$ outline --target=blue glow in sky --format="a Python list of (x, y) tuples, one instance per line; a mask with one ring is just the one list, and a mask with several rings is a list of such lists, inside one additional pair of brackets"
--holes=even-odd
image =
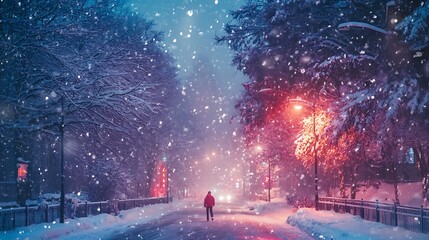
[(174, 1), (168, 0), (146, 1), (142, 1), (132, 0), (133, 12), (141, 14), (146, 18), (155, 21), (157, 29), (164, 31), (164, 40), (166, 49), (172, 54), (180, 70), (179, 76), (186, 76), (190, 69), (197, 59), (202, 58), (209, 59), (210, 64), (216, 71), (215, 79), (223, 83), (220, 87), (230, 89), (233, 93), (239, 90), (242, 76), (235, 68), (231, 66), (231, 58), (230, 53), (226, 46), (215, 46), (214, 41), (215, 34), (222, 34), (224, 24), (230, 20), (229, 11), (238, 9), (242, 5), (244, 1), (240, 0), (232, 1), (228, 0), (180, 0)]
[[(231, 169), (236, 161), (240, 158), (239, 153), (233, 143), (236, 138), (237, 123), (229, 121), (236, 113), (234, 107), (240, 95), (245, 76), (231, 65), (231, 53), (227, 46), (215, 45), (215, 36), (224, 34), (223, 28), (226, 23), (231, 20), (230, 11), (238, 9), (244, 4), (244, 0), (179, 0), (173, 1), (169, 0), (143, 1), (131, 0), (133, 13), (140, 14), (145, 18), (156, 23), (155, 29), (164, 31), (164, 48), (175, 58), (179, 78), (182, 82), (184, 87), (184, 93), (190, 96), (194, 108), (193, 112), (204, 129), (203, 135), (205, 138), (198, 146), (204, 166), (201, 171), (211, 174), (217, 169), (224, 173), (224, 167)], [(199, 182), (200, 186), (210, 187), (209, 183)]]

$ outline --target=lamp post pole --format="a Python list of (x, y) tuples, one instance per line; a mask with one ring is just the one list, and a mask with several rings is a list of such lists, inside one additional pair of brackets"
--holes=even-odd
[(268, 202), (270, 202), (271, 198), (270, 192), (271, 188), (271, 158), (269, 158), (268, 161)]
[(315, 176), (314, 180), (315, 184), (315, 198), (314, 196), (315, 204), (315, 210), (318, 210), (318, 202), (319, 198), (318, 193), (318, 162), (317, 149), (317, 145), (318, 137), (316, 131), (316, 108), (317, 106), (315, 102), (311, 102), (298, 98), (296, 99), (289, 99), (290, 102), (294, 102), (301, 103), (309, 107), (311, 107), (312, 113), (312, 130), (314, 139), (313, 146), (314, 166), (314, 170)]
[[(313, 145), (315, 170), (314, 168), (315, 174), (315, 209), (318, 210), (318, 198), (319, 200), (318, 191), (318, 164), (317, 149), (317, 145), (318, 137), (316, 133), (316, 103), (307, 101), (300, 98), (295, 98), (297, 99), (289, 99), (286, 101), (291, 102), (295, 102), (302, 103), (312, 108), (313, 128), (314, 143)], [(273, 89), (271, 88), (265, 88), (260, 90), (259, 89), (259, 93), (263, 93), (273, 91)], [(345, 27), (349, 27), (350, 23), (348, 23), (349, 25), (345, 24), (339, 26), (340, 29)], [(318, 93), (316, 99), (318, 99)], [(270, 176), (270, 172), (269, 170), (269, 174)], [(269, 179), (270, 181), (270, 177), (269, 175)], [(269, 182), (269, 186), (270, 188), (270, 184)], [(269, 164), (270, 166), (270, 161)]]
[(242, 181), (243, 197), (245, 200), (246, 196), (246, 192), (245, 194), (246, 188), (245, 190), (246, 180), (246, 170), (244, 158), (242, 158), (242, 173), (243, 177)]
[(165, 178), (166, 176), (165, 182), (167, 202), (168, 204), (170, 201), (170, 190), (169, 173), (169, 169), (167, 159), (168, 158), (164, 155), (162, 158), (162, 160), (165, 165), (165, 171), (166, 169)]
[(64, 168), (64, 115), (62, 115), (61, 118), (60, 130), (61, 152), (61, 158), (60, 183), (60, 192), (61, 190), (60, 197), (60, 223), (64, 223), (64, 216), (65, 200), (64, 181), (65, 181)]
[(167, 203), (169, 203), (169, 176), (168, 176), (169, 174), (168, 167), (166, 167), (166, 179), (167, 177), (166, 182), (166, 189)]
[(316, 106), (314, 102), (313, 104), (313, 117), (313, 128), (314, 144), (313, 148), (314, 152), (315, 176), (315, 210), (318, 210), (318, 167), (317, 148), (317, 143), (316, 124), (316, 116), (315, 111), (316, 113)]
[(167, 172), (166, 177), (167, 177), (166, 182), (166, 189), (167, 203), (171, 202), (170, 201), (170, 180), (169, 173), (168, 164), (166, 167), (166, 174)]

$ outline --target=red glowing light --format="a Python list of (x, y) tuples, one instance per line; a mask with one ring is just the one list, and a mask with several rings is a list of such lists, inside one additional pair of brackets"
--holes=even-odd
[(18, 180), (21, 181), (25, 181), (27, 178), (27, 169), (28, 165), (26, 164), (19, 163), (18, 166)]
[(167, 170), (166, 166), (162, 161), (158, 161), (156, 164), (154, 173), (152, 178), (151, 189), (151, 197), (162, 197), (166, 196), (167, 192), (167, 185), (166, 187), (167, 180)]

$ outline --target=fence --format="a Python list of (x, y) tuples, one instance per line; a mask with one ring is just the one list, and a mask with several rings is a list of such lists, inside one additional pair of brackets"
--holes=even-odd
[[(57, 221), (60, 217), (60, 204), (54, 204), (52, 205), (47, 205), (26, 207), (22, 207), (6, 209), (0, 209), (0, 230), (3, 231), (12, 230), (16, 228), (40, 223)], [(162, 198), (133, 199), (125, 200), (119, 200), (95, 202), (86, 202), (78, 203), (72, 210), (70, 207), (66, 207), (65, 212), (65, 218), (76, 217), (78, 218), (105, 213), (117, 213), (117, 211), (126, 210), (138, 207), (161, 203), (168, 203), (167, 198)]]
[(341, 198), (319, 197), (319, 201), (318, 208), (321, 210), (333, 210), (336, 212), (347, 213), (355, 215), (360, 215), (361, 218), (371, 221), (379, 222), (388, 225), (402, 227), (410, 231), (425, 233), (429, 233), (429, 209), (421, 207), (419, 208), (415, 207), (403, 206), (396, 204), (390, 204), (360, 200), (346, 199)]

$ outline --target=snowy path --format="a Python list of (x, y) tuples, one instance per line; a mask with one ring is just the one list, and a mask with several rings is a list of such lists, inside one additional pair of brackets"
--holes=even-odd
[(246, 239), (313, 239), (305, 233), (285, 223), (286, 216), (272, 216), (278, 214), (278, 212), (265, 212), (260, 214), (254, 210), (252, 211), (245, 207), (223, 203), (214, 207), (215, 221), (206, 222), (205, 209), (196, 205), (165, 216), (148, 223), (130, 226), (127, 231), (114, 233), (107, 239), (111, 240), (122, 239), (151, 239), (160, 239)]
[[(32, 225), (5, 232), (0, 232), (0, 240), (22, 239), (39, 240), (85, 240), (164, 239), (261, 239), (269, 240), (273, 239), (313, 239), (307, 233), (318, 239), (351, 240), (382, 240), (386, 239), (399, 240), (409, 239), (416, 240), (428, 240), (428, 234), (421, 234), (407, 231), (402, 228), (389, 226), (374, 222), (366, 221), (357, 216), (304, 208), (294, 211), (292, 207), (283, 202), (249, 202), (238, 205), (217, 203), (214, 209), (215, 218), (214, 222), (205, 222), (205, 210), (202, 206), (202, 200), (185, 199), (168, 204), (158, 204), (123, 211), (117, 216), (102, 214), (85, 218), (68, 219), (64, 225), (56, 222)], [(251, 205), (256, 210), (248, 210)], [(288, 217), (291, 225), (285, 222)]]

